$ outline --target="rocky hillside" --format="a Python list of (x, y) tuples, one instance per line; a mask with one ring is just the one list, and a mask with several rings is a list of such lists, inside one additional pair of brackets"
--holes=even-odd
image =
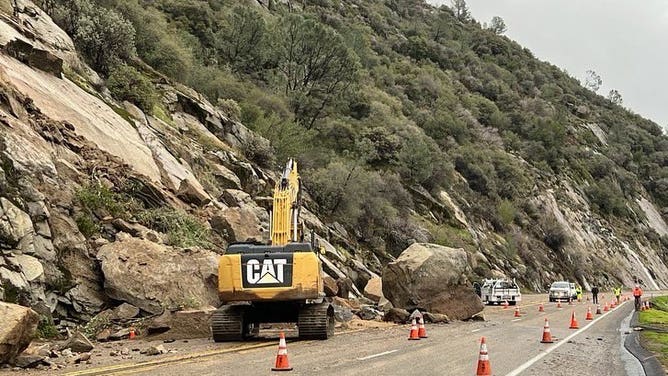
[(584, 89), (558, 68), (536, 60), (529, 51), (467, 19), (458, 18), (447, 8), (436, 9), (419, 0), (266, 2), (208, 1), (18, 1), (18, 10), (0, 0), (0, 175), (0, 300), (19, 303), (66, 324), (89, 320), (101, 311), (127, 301), (147, 315), (160, 313), (166, 308), (216, 306), (216, 258), (230, 241), (266, 240), (271, 189), (286, 157), (295, 155), (301, 164), (307, 195), (304, 221), (325, 243), (324, 270), (335, 280), (352, 279), (351, 292), (358, 297), (372, 277), (410, 245), (416, 242), (463, 248), (467, 279), (496, 276), (516, 277), (524, 288), (540, 291), (554, 279), (569, 278), (585, 285), (630, 285), (638, 278), (649, 288), (668, 287), (668, 211), (668, 141), (658, 126)]

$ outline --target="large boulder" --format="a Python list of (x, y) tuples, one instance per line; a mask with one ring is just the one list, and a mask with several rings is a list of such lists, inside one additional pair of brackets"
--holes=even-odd
[(199, 182), (193, 179), (186, 178), (181, 181), (179, 188), (177, 192), (177, 196), (186, 202), (192, 204), (199, 206), (204, 206), (211, 202), (211, 198), (206, 192)]
[(105, 293), (112, 299), (127, 302), (151, 314), (160, 314), (167, 308), (195, 308), (203, 306), (218, 306), (217, 281), (218, 256), (212, 252), (200, 249), (177, 249), (145, 240), (130, 238), (102, 246), (98, 252), (97, 257), (101, 263), (101, 268), (104, 278)]
[(367, 283), (364, 289), (364, 296), (370, 299), (377, 304), (383, 297), (382, 284), (382, 277), (372, 277)]
[(253, 210), (246, 205), (241, 207), (231, 207), (224, 210), (210, 220), (211, 228), (225, 238), (228, 242), (243, 241), (250, 239), (262, 240), (262, 224), (260, 220)]
[(394, 306), (410, 310), (418, 309), (447, 315), (451, 319), (467, 319), (483, 310), (483, 304), (471, 286), (468, 277), (472, 273), (467, 254), (462, 248), (456, 249), (428, 243), (414, 243), (401, 253), (399, 257), (384, 269), (382, 279), (383, 283), (382, 288), (383, 294)]
[(0, 302), (0, 316), (2, 319), (2, 325), (0, 325), (0, 364), (10, 362), (24, 350), (28, 347), (35, 334), (39, 320), (39, 315), (29, 308), (8, 303)]

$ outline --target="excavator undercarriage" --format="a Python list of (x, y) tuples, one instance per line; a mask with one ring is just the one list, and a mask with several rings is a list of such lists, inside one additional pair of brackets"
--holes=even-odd
[(322, 340), (330, 338), (334, 333), (334, 309), (330, 303), (309, 304), (292, 302), (283, 303), (238, 303), (225, 305), (215, 311), (212, 317), (212, 333), (214, 341), (218, 342), (233, 341), (239, 341), (251, 338), (258, 335), (260, 323), (282, 323), (297, 322), (299, 337), (303, 339), (318, 339)]

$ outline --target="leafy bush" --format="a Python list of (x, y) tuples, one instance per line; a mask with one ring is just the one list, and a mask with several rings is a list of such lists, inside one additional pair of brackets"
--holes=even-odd
[[(133, 213), (139, 210), (140, 204), (130, 197), (121, 193), (114, 192), (106, 186), (100, 183), (93, 183), (82, 187), (76, 192), (75, 196), (82, 207), (83, 212), (91, 217), (95, 216), (99, 218), (110, 216), (118, 218), (129, 219)], [(89, 226), (88, 219), (82, 219), (81, 222), (84, 223), (84, 227)]]
[(52, 339), (58, 337), (59, 333), (56, 327), (51, 319), (45, 316), (40, 316), (40, 318), (37, 329), (37, 337), (41, 339)]
[(119, 100), (125, 100), (135, 104), (144, 111), (151, 112), (157, 102), (158, 96), (155, 88), (148, 78), (143, 75), (133, 67), (125, 64), (120, 64), (112, 69), (107, 81), (107, 85), (113, 96)]
[(194, 217), (184, 212), (171, 208), (160, 208), (156, 209), (151, 209), (139, 212), (136, 216), (140, 223), (149, 228), (167, 234), (170, 245), (178, 247), (190, 247), (197, 246), (205, 248), (213, 248), (210, 232), (208, 228)]
[(126, 61), (136, 54), (135, 45), (135, 30), (131, 23), (124, 18), (116, 11), (98, 6), (88, 0), (56, 0), (54, 6), (50, 9), (52, 18), (60, 26), (72, 37), (77, 48), (82, 54), (87, 62), (97, 71), (108, 74), (112, 68), (122, 61)]

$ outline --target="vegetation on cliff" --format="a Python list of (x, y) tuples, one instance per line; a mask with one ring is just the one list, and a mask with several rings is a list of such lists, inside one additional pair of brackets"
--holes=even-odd
[[(474, 242), (452, 213), (434, 214), (428, 200), (446, 190), (478, 226), (504, 238), (505, 251), (523, 258), (539, 250), (558, 252), (569, 241), (559, 224), (538, 212), (530, 200), (536, 189), (550, 187), (555, 181), (570, 180), (599, 217), (633, 232), (635, 223), (630, 214), (644, 191), (665, 216), (668, 211), (668, 140), (656, 124), (591, 91), (557, 67), (535, 58), (532, 53), (499, 33), (445, 7), (435, 8), (420, 0), (307, 0), (291, 3), (226, 0), (43, 0), (41, 5), (71, 36), (89, 64), (106, 77), (113, 96), (134, 102), (146, 111), (157, 111), (160, 75), (195, 88), (228, 114), (271, 141), (272, 150), (248, 144), (243, 152), (258, 164), (271, 167), (293, 155), (303, 164), (306, 186), (313, 200), (309, 206), (324, 218), (344, 224), (365, 247), (397, 254), (414, 240), (450, 245), (470, 245)], [(646, 228), (641, 231), (652, 247), (666, 249), (668, 240)]]

